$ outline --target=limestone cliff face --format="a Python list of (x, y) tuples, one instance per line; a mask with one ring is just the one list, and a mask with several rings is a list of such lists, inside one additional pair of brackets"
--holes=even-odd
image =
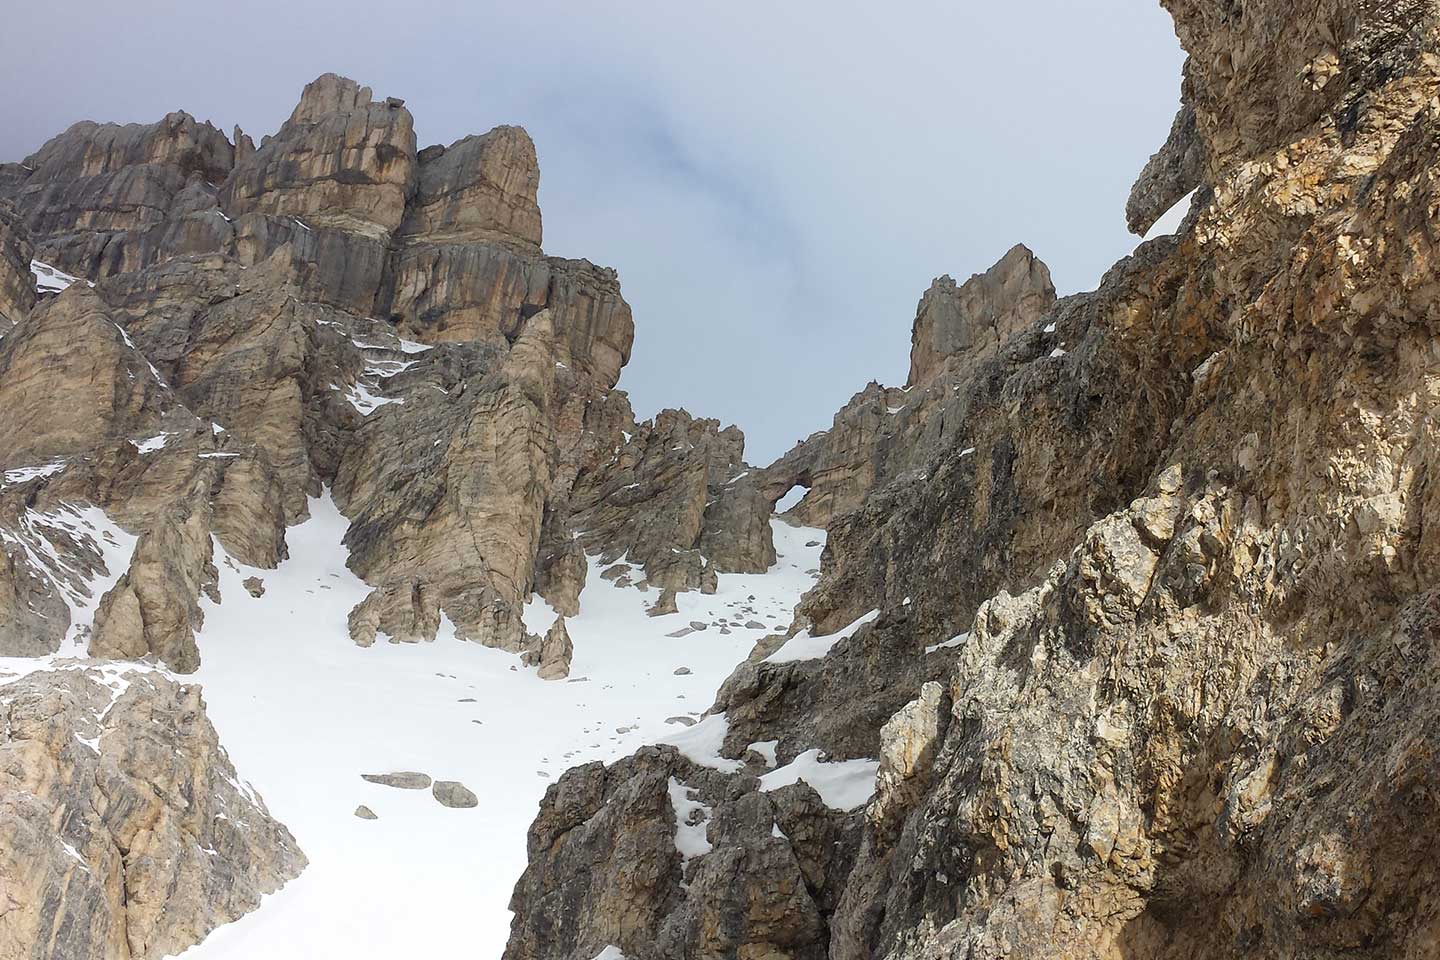
[(175, 684), (154, 672), (89, 669), (45, 670), (0, 686), (0, 872), (7, 907), (0, 915), (0, 954), (16, 958), (84, 957), (99, 960), (146, 960), (177, 954), (202, 939), (210, 930), (256, 908), (261, 898), (298, 874), (307, 862), (287, 830), (270, 817), (260, 797), (237, 777), (204, 713), (199, 688)]
[(169, 256), (209, 246), (224, 228), (223, 218), (204, 213), (214, 205), (215, 188), (227, 177), (234, 164), (234, 148), (220, 131), (179, 111), (152, 125), (77, 123), (20, 164), (9, 164), (0, 181), (0, 193), (8, 194), (22, 214), (25, 229), (36, 245), (36, 256), (71, 273), (92, 278), (135, 269), (150, 263), (164, 250)]
[[(99, 295), (81, 282), (36, 309), (0, 343), (0, 441), (7, 453), (0, 508), (7, 585), (0, 596), (14, 598), (12, 616), (0, 630), (0, 650), (10, 655), (52, 652), (74, 627), (99, 655), (138, 657), (154, 654), (179, 671), (194, 669), (199, 660), (192, 635), (201, 622), (197, 598), (212, 580), (210, 531), (237, 555), (270, 566), (284, 553), (278, 481), (258, 451), (227, 436), (187, 409), (122, 329)], [(96, 624), (74, 623), (64, 597), (89, 596), (87, 582), (99, 574), (119, 577), (127, 571), (107, 569), (98, 530), (78, 531), (67, 517), (88, 506), (102, 509), (117, 524), (142, 536), (130, 572), (96, 608)]]
[(937, 375), (950, 359), (972, 363), (989, 357), (1017, 332), (1030, 326), (1053, 305), (1057, 297), (1046, 266), (1027, 248), (1018, 244), (989, 270), (957, 286), (949, 276), (939, 277), (921, 300), (912, 332), (911, 367), (906, 387), (913, 387)]
[(384, 239), (401, 225), (416, 178), (416, 147), (412, 117), (398, 98), (376, 103), (369, 88), (328, 73), (307, 86), (292, 115), (273, 137), (269, 137), (227, 178), (219, 198), (221, 207), (233, 218), (251, 214), (298, 218), (311, 227), (335, 228), (367, 238)]
[[(99, 506), (142, 539), (132, 568), (97, 609), (92, 648), (113, 656), (159, 655), (179, 670), (197, 664), (198, 596), (207, 589), (210, 532), (245, 561), (271, 567), (285, 556), (283, 527), (308, 515), (308, 499), (329, 485), (353, 520), (351, 565), (377, 589), (350, 619), (356, 641), (431, 639), (443, 613), (470, 639), (517, 651), (539, 644), (520, 627), (519, 608), (553, 567), (540, 549), (542, 528), (554, 543), (573, 541), (569, 490), (584, 470), (595, 467), (597, 418), (630, 355), (634, 324), (613, 270), (542, 254), (536, 150), (524, 130), (512, 126), (419, 151), (403, 100), (379, 100), (354, 81), (328, 74), (310, 84), (287, 122), (257, 146), (237, 130), (235, 141), (181, 113), (152, 125), (77, 124), (1, 177), (0, 208), (0, 314), (5, 321), (6, 411), (0, 418), (9, 469), (66, 462), (63, 480), (46, 471), (22, 489), (58, 503), (61, 495)], [(186, 490), (171, 512), (157, 510), (159, 481), (120, 482), (107, 452), (124, 439), (150, 463), (190, 462), (208, 474), (168, 478), (164, 491)], [(87, 279), (32, 315), (31, 243), (38, 259)], [(58, 599), (23, 551), (11, 551), (2, 596)], [(53, 647), (68, 629), (63, 621), (44, 631), (31, 622), (14, 648)], [(572, 551), (555, 596), (579, 591), (585, 564)], [(628, 409), (605, 432), (636, 427)]]
[(609, 460), (595, 470), (582, 473), (570, 497), (579, 544), (608, 563), (624, 562), (644, 569), (643, 580), (664, 590), (713, 589), (716, 572), (764, 572), (775, 560), (769, 524), (773, 503), (762, 495), (743, 458), (744, 436), (736, 426), (721, 429), (718, 421), (694, 418), (684, 411), (666, 410), (644, 424), (630, 424)]
[[(1198, 195), (1181, 233), (1142, 245), (1090, 294), (1063, 300), (945, 386), (955, 395), (915, 469), (878, 477), (852, 508), (832, 510), (822, 581), (802, 605), (800, 621), (825, 634), (878, 610), (822, 660), (747, 662), (724, 687), (708, 720), (723, 736), (716, 764), (704, 766), (666, 746), (570, 773), (550, 790), (530, 835), (531, 867), (516, 888), (510, 958), (591, 957), (611, 943), (633, 958), (761, 956), (838, 960), (1033, 957), (1384, 957), (1429, 955), (1436, 941), (1436, 779), (1429, 749), (1440, 715), (1434, 693), (1437, 607), (1434, 464), (1439, 291), (1432, 279), (1440, 82), (1440, 11), (1433, 2), (1297, 5), (1279, 0), (1234, 4), (1168, 1), (1190, 55), (1185, 94), (1198, 146), (1188, 162), (1152, 164), (1142, 196)], [(818, 749), (820, 761), (873, 760), (875, 793), (861, 808), (838, 809), (761, 789), (770, 742), (781, 765)], [(709, 853), (685, 859), (669, 842), (680, 822), (666, 794), (677, 781), (705, 806)]]

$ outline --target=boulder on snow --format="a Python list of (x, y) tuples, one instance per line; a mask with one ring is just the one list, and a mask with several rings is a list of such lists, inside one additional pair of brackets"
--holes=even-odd
[(478, 799), (475, 793), (458, 781), (442, 781), (434, 781), (432, 789), (432, 794), (437, 801), (446, 807), (455, 808), (472, 808), (478, 806)]
[(429, 788), (432, 782), (430, 777), (424, 773), (411, 771), (402, 771), (382, 774), (362, 774), (362, 779), (372, 783), (403, 789), (419, 790)]

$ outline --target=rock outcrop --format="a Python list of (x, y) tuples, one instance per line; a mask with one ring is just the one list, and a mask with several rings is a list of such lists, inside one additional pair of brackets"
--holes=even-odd
[(743, 462), (744, 436), (734, 425), (721, 430), (718, 420), (696, 419), (683, 410), (663, 410), (652, 421), (636, 424), (627, 416), (609, 459), (592, 470), (582, 471), (571, 493), (569, 505), (578, 543), (608, 566), (622, 561), (644, 570), (635, 580), (667, 590), (713, 589), (717, 572), (761, 573), (774, 563), (775, 553), (769, 524), (773, 503), (762, 495), (752, 468)]
[(1205, 145), (1198, 132), (1196, 115), (1192, 106), (1184, 104), (1176, 115), (1168, 140), (1150, 160), (1132, 189), (1126, 208), (1127, 226), (1136, 235), (1145, 236), (1161, 217), (1203, 182), (1206, 166)]
[(80, 957), (125, 960), (170, 956), (200, 941), (210, 930), (257, 908), (261, 898), (298, 874), (307, 862), (287, 830), (271, 818), (259, 796), (239, 780), (206, 718), (198, 687), (178, 685), (156, 673), (91, 669), (44, 670), (0, 685), (0, 870), (5, 908), (0, 914), (0, 955), (18, 958)]
[[(1199, 187), (1181, 232), (1145, 244), (1109, 272), (1097, 292), (1062, 300), (985, 355), (958, 360), (938, 379), (952, 395), (911, 432), (890, 431), (885, 461), (912, 465), (855, 485), (854, 501), (831, 509), (822, 581), (799, 609), (806, 637), (842, 634), (822, 660), (788, 660), (781, 651), (740, 666), (682, 750), (652, 747), (616, 765), (573, 770), (549, 791), (530, 834), (531, 866), (516, 888), (509, 958), (590, 957), (610, 943), (630, 958), (753, 956), (896, 960), (948, 957), (1391, 957), (1429, 954), (1435, 946), (1436, 784), (1428, 746), (1438, 725), (1434, 537), (1434, 405), (1440, 289), (1432, 282), (1440, 120), (1440, 9), (1432, 2), (1296, 5), (1277, 0), (1228, 5), (1166, 0), (1191, 59), (1185, 86), (1200, 151), (1137, 191), (1154, 199)], [(802, 763), (811, 787), (835, 787), (846, 760), (872, 762), (869, 801), (793, 826), (776, 804), (778, 775)], [(791, 461), (770, 489), (817, 478)]]
[(1057, 298), (1046, 266), (1027, 248), (1018, 244), (990, 269), (958, 286), (946, 275), (936, 280), (920, 301), (913, 327), (910, 378), (904, 389), (871, 383), (836, 414), (831, 429), (813, 434), (754, 477), (765, 497), (773, 504), (798, 485), (806, 490), (804, 498), (789, 512), (792, 518), (808, 525), (828, 527), (834, 518), (858, 508), (872, 491), (903, 475), (919, 476), (936, 453), (963, 439), (973, 412), (968, 385), (980, 379), (976, 370), (999, 357), (1007, 364), (1028, 361), (1046, 347), (1056, 360), (1075, 331), (1075, 324), (1038, 323), (1054, 306)]
[(913, 387), (936, 376), (952, 358), (972, 363), (985, 360), (1018, 331), (1030, 326), (1053, 305), (1057, 296), (1047, 268), (1028, 248), (1018, 244), (984, 274), (976, 275), (959, 286), (947, 275), (936, 280), (921, 300), (913, 327), (910, 371), (906, 386)]
[[(176, 669), (194, 669), (199, 596), (211, 587), (209, 536), (215, 533), (232, 556), (268, 568), (285, 557), (284, 527), (307, 517), (309, 500), (328, 486), (354, 523), (347, 539), (352, 565), (376, 590), (350, 617), (357, 642), (431, 640), (445, 617), (467, 638), (519, 652), (528, 646), (518, 612), (539, 582), (553, 584), (557, 604), (573, 609), (586, 564), (574, 545), (542, 552), (574, 541), (568, 501), (577, 476), (599, 465), (598, 432), (609, 437), (634, 418), (609, 398), (630, 352), (634, 326), (613, 270), (542, 254), (535, 147), (522, 129), (507, 126), (445, 146), (417, 150), (409, 110), (345, 78), (327, 74), (308, 86), (288, 121), (258, 146), (178, 113), (152, 125), (77, 124), (0, 177), (0, 306), (8, 360), (0, 438), (10, 442), (5, 469), (65, 463), (63, 492), (49, 474), (23, 489), (98, 506), (140, 540), (134, 564), (96, 611), (94, 651), (112, 656), (159, 656)], [(29, 244), (45, 262), (79, 277), (53, 306), (34, 309)], [(163, 489), (151, 469), (119, 483), (112, 450), (122, 438), (167, 471)], [(36, 593), (33, 557), (11, 550), (2, 601)], [(28, 618), (53, 650), (67, 626), (41, 627), (39, 613)], [(207, 472), (181, 477), (178, 451)], [(104, 376), (90, 377), (71, 360), (90, 357)]]
[(31, 310), (35, 302), (35, 283), (29, 266), (33, 253), (27, 235), (20, 226), (18, 215), (11, 204), (0, 202), (0, 336), (4, 335)]
[[(26, 597), (0, 634), (6, 653), (53, 652), (71, 629), (89, 631), (91, 623), (71, 623), (77, 603), (102, 621), (105, 629), (90, 638), (97, 653), (141, 657), (154, 654), (179, 671), (198, 665), (192, 634), (201, 621), (197, 598), (213, 581), (211, 531), (238, 557), (270, 567), (283, 555), (283, 519), (270, 513), (278, 504), (276, 478), (253, 448), (236, 445), (186, 408), (115, 320), (102, 298), (85, 284), (76, 284), (37, 307), (0, 345), (0, 447), (7, 451), (0, 501), (3, 548), (7, 556), (0, 596)], [(131, 564), (132, 556), (116, 556), (117, 534), (100, 528), (112, 523), (141, 537), (132, 568), (109, 569), (112, 563)], [(91, 596), (101, 576), (123, 578), (112, 597)], [(96, 508), (99, 517), (81, 516)]]
[(7, 164), (0, 172), (0, 194), (12, 199), (35, 246), (37, 258), (72, 274), (93, 279), (138, 269), (160, 258), (210, 249), (227, 234), (227, 225), (218, 211), (212, 212), (217, 185), (225, 180), (234, 164), (234, 150), (221, 131), (180, 111), (154, 124), (100, 124), (87, 121), (75, 124), (20, 164)]

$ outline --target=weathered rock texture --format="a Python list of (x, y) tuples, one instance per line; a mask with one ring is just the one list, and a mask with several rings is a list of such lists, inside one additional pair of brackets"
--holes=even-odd
[[(519, 652), (537, 647), (518, 615), (537, 588), (564, 614), (575, 614), (591, 552), (623, 540), (656, 585), (704, 588), (719, 570), (762, 570), (772, 559), (768, 503), (744, 475), (741, 434), (680, 413), (640, 427), (616, 384), (634, 341), (633, 321), (613, 270), (543, 254), (536, 148), (517, 126), (417, 151), (409, 110), (348, 79), (328, 74), (309, 85), (288, 121), (258, 146), (177, 113), (151, 125), (76, 124), (25, 161), (0, 170), (0, 334), (19, 326), (0, 342), (0, 450), (27, 481), (0, 487), (1, 522), (17, 530), (34, 511), (75, 502), (98, 507), (140, 539), (132, 565), (86, 625), (93, 652), (110, 656), (156, 656), (180, 671), (198, 665), (199, 596), (213, 588), (209, 535), (244, 562), (270, 568), (285, 557), (284, 528), (308, 516), (308, 501), (328, 486), (353, 524), (346, 539), (352, 568), (375, 588), (349, 619), (356, 642), (431, 640), (446, 617), (465, 638)], [(10, 538), (0, 604), (25, 612), (24, 643), (0, 629), (0, 647), (54, 649), (70, 628), (39, 615), (60, 590)], [(37, 258), (85, 280), (37, 309), (28, 276), (32, 244)], [(617, 479), (639, 460), (647, 497), (614, 497)], [(661, 500), (663, 520), (647, 518)]]
[(1202, 183), (1205, 172), (1206, 157), (1204, 141), (1199, 136), (1195, 111), (1189, 104), (1184, 104), (1178, 112), (1166, 143), (1150, 160), (1132, 189), (1126, 208), (1127, 225), (1135, 235), (1144, 236), (1166, 212)]
[(774, 502), (763, 497), (751, 468), (743, 462), (744, 435), (734, 426), (721, 429), (718, 420), (696, 419), (683, 410), (663, 410), (651, 421), (635, 425), (626, 408), (623, 433), (617, 431), (611, 456), (595, 468), (582, 471), (571, 493), (570, 507), (579, 545), (608, 565), (623, 561), (644, 571), (634, 579), (666, 590), (713, 589), (717, 572), (763, 572), (776, 560), (769, 522)]
[[(635, 960), (737, 957), (909, 960), (962, 958), (1417, 957), (1435, 954), (1440, 922), (1434, 899), (1440, 814), (1431, 744), (1440, 725), (1436, 508), (1439, 299), (1433, 219), (1440, 192), (1440, 11), (1432, 1), (1373, 4), (1166, 0), (1191, 59), (1185, 92), (1205, 158), (1196, 202), (1179, 234), (1142, 245), (1090, 294), (1065, 299), (943, 383), (952, 396), (913, 433), (887, 433), (913, 466), (858, 484), (853, 505), (831, 508), (822, 582), (802, 602), (799, 621), (825, 634), (876, 608), (880, 615), (818, 661), (745, 663), (723, 688), (707, 724), (724, 723), (722, 773), (664, 748), (570, 772), (549, 791), (530, 835), (531, 866), (516, 888), (509, 958), (589, 958), (611, 943)], [(765, 759), (749, 745), (773, 742), (781, 764), (807, 752), (879, 760), (874, 796), (862, 810), (791, 819), (780, 792), (756, 790)], [(702, 807), (710, 851), (683, 857), (672, 838)], [(772, 484), (790, 486), (805, 472), (792, 464)]]
[(834, 517), (858, 508), (871, 491), (903, 475), (920, 476), (935, 454), (964, 438), (972, 408), (967, 387), (998, 354), (1010, 362), (1021, 357), (1031, 358), (1042, 348), (1058, 349), (1068, 335), (1057, 327), (1037, 323), (1057, 302), (1047, 267), (1028, 248), (1018, 244), (990, 269), (958, 286), (946, 275), (936, 280), (920, 301), (913, 327), (910, 375), (906, 388), (887, 388), (873, 381), (836, 414), (831, 429), (812, 435), (754, 477), (763, 495), (772, 505), (797, 485), (806, 489), (806, 495), (790, 512), (791, 517), (808, 525), (828, 526)]
[(911, 368), (906, 387), (912, 387), (934, 377), (950, 361), (974, 363), (989, 357), (1017, 332), (1031, 325), (1055, 303), (1056, 295), (1047, 267), (1027, 248), (1018, 244), (984, 274), (978, 275), (958, 286), (949, 276), (939, 277), (921, 300), (912, 332)]
[(239, 780), (204, 713), (198, 687), (179, 685), (155, 673), (65, 669), (33, 673), (0, 687), (0, 898), (0, 955), (16, 958), (121, 960), (164, 957), (184, 951), (216, 927), (255, 909), (263, 896), (297, 875), (307, 862), (286, 829), (270, 817), (258, 795)]
[(35, 285), (29, 264), (32, 258), (32, 250), (27, 236), (18, 223), (18, 216), (11, 204), (0, 202), (0, 336), (4, 335), (30, 311), (35, 301)]
[[(547, 680), (568, 676), (573, 649), (563, 618), (542, 637), (526, 635), (520, 612), (538, 588), (564, 614), (575, 614), (592, 552), (610, 532), (634, 541), (658, 580), (681, 590), (713, 585), (717, 569), (763, 569), (770, 561), (769, 504), (741, 479), (742, 436), (676, 413), (676, 427), (638, 424), (616, 382), (630, 354), (635, 328), (614, 270), (543, 254), (535, 145), (517, 126), (418, 151), (408, 109), (330, 73), (310, 84), (287, 122), (258, 145), (237, 129), (232, 138), (179, 112), (151, 125), (76, 124), (21, 163), (0, 165), (0, 655), (85, 654), (195, 671), (202, 658), (203, 598), (218, 604), (217, 548), (252, 567), (273, 568), (286, 558), (285, 528), (308, 517), (310, 500), (328, 489), (350, 520), (349, 565), (374, 588), (348, 617), (357, 643), (430, 641), (447, 619), (460, 637), (528, 655)], [(0, 699), (36, 688), (12, 713), (0, 802), (18, 810), (0, 880), (0, 954), (43, 957), (149, 957), (178, 951), (244, 911), (304, 864), (286, 834), (237, 786), (191, 689), (139, 678), (100, 722), (69, 718), (105, 689), (71, 675), (3, 687)], [(639, 518), (654, 502), (605, 503), (624, 435), (657, 436), (642, 471), (667, 517), (651, 531)], [(61, 726), (105, 727), (98, 766)], [(463, 786), (438, 784), (436, 798), (459, 807), (478, 802)], [(226, 806), (245, 838), (232, 837), (210, 814)], [(154, 714), (155, 730), (128, 721), (132, 710)], [(690, 438), (683, 450), (660, 450), (670, 435)]]
[[(0, 493), (0, 546), (7, 555), (0, 606), (7, 596), (26, 597), (0, 632), (0, 651), (21, 654), (54, 651), (72, 626), (64, 595), (87, 595), (97, 572), (125, 577), (99, 606), (92, 644), (97, 654), (135, 657), (155, 655), (178, 670), (193, 670), (198, 663), (192, 634), (202, 620), (196, 600), (214, 581), (210, 532), (245, 561), (272, 567), (284, 550), (276, 478), (254, 448), (236, 444), (186, 408), (119, 325), (101, 297), (84, 284), (77, 284), (39, 306), (0, 345), (0, 449), (7, 451)], [(142, 534), (130, 572), (104, 569), (102, 544), (83, 545), (60, 518), (88, 505), (101, 508), (122, 528)]]

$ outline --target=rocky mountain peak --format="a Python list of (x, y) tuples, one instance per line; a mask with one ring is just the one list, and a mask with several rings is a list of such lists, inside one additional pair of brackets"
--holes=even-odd
[(299, 218), (309, 226), (337, 227), (369, 239), (382, 240), (400, 226), (416, 180), (416, 148), (412, 116), (400, 100), (372, 101), (370, 89), (335, 74), (326, 74), (309, 84), (290, 119), (230, 176), (220, 193), (219, 204), (231, 219), (252, 213)]
[(910, 388), (935, 376), (953, 356), (972, 363), (992, 355), (1006, 339), (1023, 327), (1032, 324), (1054, 304), (1057, 296), (1047, 266), (1022, 244), (1014, 246), (993, 267), (959, 285), (947, 275), (938, 278), (920, 301), (913, 327), (910, 370), (906, 386)]
[(151, 165), (169, 165), (186, 175), (194, 174), (211, 183), (222, 182), (234, 164), (233, 148), (222, 132), (208, 122), (201, 123), (185, 111), (174, 111), (155, 124), (120, 124), (83, 121), (73, 125), (24, 161), (35, 183), (112, 174), (127, 168)]
[[(866, 385), (817, 433), (765, 468), (746, 464), (742, 430), (675, 408), (641, 421), (618, 385), (636, 330), (614, 270), (542, 252), (535, 144), (516, 126), (417, 151), (408, 110), (334, 74), (311, 83), (292, 117), (259, 147), (176, 113), (150, 125), (75, 125), (0, 179), (0, 656), (0, 758), (0, 954), (146, 958), (182, 951), (303, 868), (304, 856), (221, 751), (198, 691), (164, 675), (199, 671), (248, 748), (318, 840), (332, 876), (393, 821), (382, 792), (337, 800), (335, 790), (430, 791), (448, 819), (429, 835), (449, 855), (459, 837), (488, 844), (428, 889), (466, 907), (494, 835), (453, 818), (520, 786), (507, 769), (483, 798), (441, 767), (499, 754), (526, 768), (529, 862), (513, 891), (507, 960), (781, 960), (1427, 956), (1435, 947), (1440, 713), (1439, 489), (1440, 317), (1435, 211), (1440, 208), (1440, 1), (1165, 0), (1190, 55), (1177, 122), (1133, 190), (1126, 217), (1137, 230), (1195, 190), (1179, 231), (1142, 243), (1091, 291), (1058, 300), (1046, 266), (1022, 245), (964, 283), (941, 276), (918, 304), (907, 386)], [(773, 513), (795, 487), (806, 492), (785, 518)], [(354, 918), (353, 885), (331, 915)]]
[[(288, 122), (295, 125), (321, 122), (330, 114), (344, 114), (367, 109), (374, 104), (372, 90), (346, 77), (327, 72), (305, 86), (299, 102), (292, 112)], [(398, 107), (404, 104), (400, 101), (394, 104)]]
[(419, 188), (400, 232), (411, 235), (428, 235), (432, 243), (483, 239), (537, 251), (542, 239), (540, 210), (538, 206), (539, 168), (534, 143), (522, 126), (500, 126), (481, 136), (468, 136), (447, 147), (436, 145), (419, 152)]

